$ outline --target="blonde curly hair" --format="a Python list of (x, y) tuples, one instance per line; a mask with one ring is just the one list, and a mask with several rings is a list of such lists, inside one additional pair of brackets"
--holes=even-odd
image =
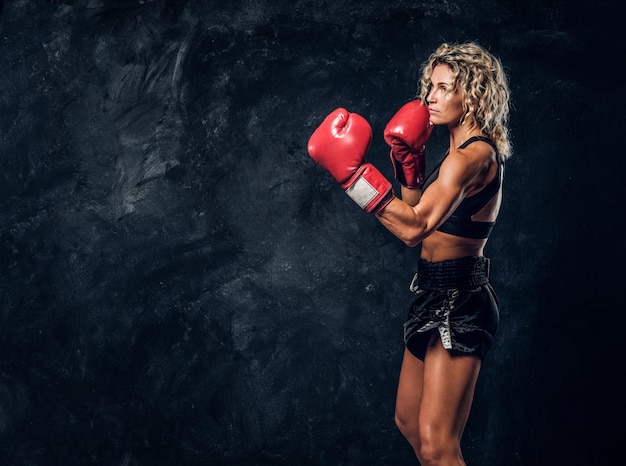
[(418, 96), (425, 104), (431, 88), (431, 76), (435, 67), (440, 64), (445, 64), (451, 69), (453, 78), (453, 87), (451, 92), (460, 90), (464, 99), (463, 104), (464, 114), (460, 121), (467, 121), (470, 115), (477, 126), (494, 141), (502, 158), (506, 159), (512, 155), (512, 148), (509, 138), (508, 120), (509, 116), (509, 102), (510, 94), (507, 77), (499, 59), (474, 42), (468, 42), (454, 45), (443, 43), (434, 51), (422, 66), (419, 92)]

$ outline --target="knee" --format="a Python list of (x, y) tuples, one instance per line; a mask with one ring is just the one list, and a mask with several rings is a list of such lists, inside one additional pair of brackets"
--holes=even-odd
[(435, 443), (430, 442), (427, 440), (419, 443), (419, 449), (416, 453), (421, 465), (426, 466), (434, 465), (438, 465), (441, 458), (442, 457), (440, 449)]
[(407, 416), (400, 412), (396, 412), (395, 417), (395, 424), (413, 449), (421, 465), (425, 466), (438, 465), (443, 457), (444, 445), (426, 428), (420, 425), (418, 418), (411, 415)]
[(420, 446), (419, 426), (417, 417), (412, 416), (408, 416), (402, 413), (403, 412), (396, 411), (395, 416), (395, 423), (397, 427), (403, 435), (406, 438), (416, 451), (418, 451)]
[(438, 465), (443, 463), (448, 464), (454, 458), (462, 458), (460, 454), (460, 449), (454, 440), (445, 436), (435, 434), (425, 429), (423, 429), (419, 436), (419, 450), (417, 454), (423, 466)]

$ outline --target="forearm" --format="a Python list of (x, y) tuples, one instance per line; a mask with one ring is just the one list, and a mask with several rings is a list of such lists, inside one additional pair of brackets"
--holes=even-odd
[(404, 202), (410, 206), (416, 206), (419, 201), (421, 197), (422, 193), (421, 189), (415, 188), (408, 188), (404, 186), (401, 186), (401, 198)]

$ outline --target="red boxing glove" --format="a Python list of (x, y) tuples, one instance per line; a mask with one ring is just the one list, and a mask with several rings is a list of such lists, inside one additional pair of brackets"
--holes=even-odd
[(346, 193), (364, 210), (371, 213), (376, 213), (383, 209), (394, 197), (391, 183), (371, 164), (364, 161), (372, 139), (372, 130), (368, 122), (358, 114), (349, 112), (343, 108), (338, 108), (327, 116), (311, 136), (308, 143), (308, 152), (311, 158), (330, 173), (333, 178), (342, 186)]
[(396, 180), (405, 187), (412, 188), (421, 188), (425, 177), (425, 144), (430, 136), (433, 126), (430, 122), (428, 108), (419, 100), (413, 100), (401, 107), (388, 123), (384, 131), (384, 139), (391, 148), (390, 155)]

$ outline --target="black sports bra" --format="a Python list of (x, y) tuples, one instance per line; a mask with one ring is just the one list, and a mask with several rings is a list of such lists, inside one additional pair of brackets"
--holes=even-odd
[[(504, 166), (504, 162), (499, 155), (495, 144), (488, 138), (481, 136), (473, 136), (462, 144), (458, 149), (464, 149), (470, 144), (476, 141), (482, 141), (491, 145), (496, 152), (496, 158), (498, 162), (498, 170), (492, 181), (488, 184), (479, 192), (464, 199), (453, 213), (437, 230), (457, 236), (475, 239), (484, 239), (488, 238), (496, 222), (491, 222), (473, 221), (471, 217), (481, 210), (498, 192), (502, 183)], [(441, 161), (427, 178), (422, 189), (423, 191), (438, 178), (440, 167), (442, 162)]]

